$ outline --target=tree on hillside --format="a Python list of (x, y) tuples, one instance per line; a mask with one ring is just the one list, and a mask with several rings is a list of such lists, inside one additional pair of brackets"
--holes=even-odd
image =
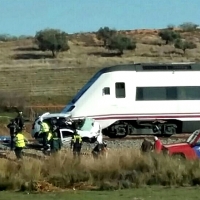
[(46, 30), (42, 30), (36, 33), (35, 37), (36, 43), (41, 51), (47, 51), (45, 50), (53, 52), (52, 53), (53, 58), (54, 56), (55, 58), (59, 51), (65, 51), (69, 49), (68, 40), (67, 42), (66, 34), (65, 32), (55, 29), (44, 29)]
[(102, 26), (97, 32), (97, 34), (96, 32), (97, 38), (98, 40), (102, 40), (104, 42), (103, 46), (106, 47), (107, 43), (107, 42), (111, 37), (117, 33), (117, 31), (113, 29), (108, 28), (110, 27), (106, 27), (102, 28)]
[(160, 31), (158, 35), (163, 39), (161, 40), (165, 40), (167, 45), (168, 44), (170, 43), (168, 42), (172, 42), (176, 39), (177, 39), (181, 38), (180, 34), (174, 31), (170, 30), (163, 30), (161, 31)]
[(122, 55), (124, 50), (134, 50), (136, 47), (136, 42), (127, 37), (123, 35), (119, 34), (120, 35), (115, 35), (110, 38), (106, 47), (107, 49), (112, 50), (118, 50), (120, 55)]
[(0, 34), (0, 41), (6, 42), (9, 41), (14, 41), (18, 39), (16, 36), (12, 36), (8, 34)]
[(197, 48), (197, 45), (195, 43), (187, 41), (184, 41), (180, 39), (177, 39), (175, 42), (174, 47), (175, 45), (175, 49), (176, 48), (183, 50), (184, 54), (185, 54), (186, 49), (192, 49)]
[(184, 31), (193, 31), (197, 29), (198, 25), (194, 23), (190, 22), (186, 22), (178, 26)]
[(171, 24), (170, 24), (166, 27), (170, 30), (173, 30), (175, 27), (175, 25)]

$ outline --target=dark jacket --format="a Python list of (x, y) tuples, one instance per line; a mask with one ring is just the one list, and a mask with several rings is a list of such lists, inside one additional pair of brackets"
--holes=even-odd
[(53, 135), (51, 141), (51, 148), (52, 150), (56, 150), (56, 151), (61, 149), (62, 145), (62, 142), (60, 137), (57, 133), (57, 129), (54, 129), (54, 131), (52, 135)]
[(53, 138), (51, 141), (51, 149), (54, 150), (60, 150), (62, 146), (62, 143), (60, 138)]
[(23, 128), (24, 126), (24, 119), (22, 115), (18, 115), (15, 119), (15, 121), (20, 128)]
[(78, 135), (78, 134), (74, 134), (76, 135), (73, 135), (71, 142), (71, 149), (73, 145), (74, 148), (78, 147), (81, 147), (82, 145), (82, 140), (81, 136)]
[(152, 150), (153, 148), (153, 143), (150, 141), (146, 139), (145, 138), (141, 146), (141, 151), (144, 152), (148, 152)]
[(11, 129), (10, 130), (10, 135), (13, 136), (15, 135), (17, 131), (17, 127), (18, 127), (15, 121), (14, 120), (10, 122), (7, 126), (7, 128)]

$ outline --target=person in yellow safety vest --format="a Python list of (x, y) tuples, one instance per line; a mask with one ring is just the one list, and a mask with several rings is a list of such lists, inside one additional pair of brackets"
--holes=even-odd
[(82, 145), (82, 140), (81, 136), (77, 134), (77, 133), (76, 131), (72, 138), (71, 143), (71, 150), (73, 146), (73, 154), (76, 159), (77, 154), (79, 156), (80, 156)]
[(44, 150), (49, 152), (50, 154), (51, 149), (51, 145), (53, 137), (53, 135), (49, 130), (47, 137), (46, 144), (46, 148), (45, 146)]
[(21, 159), (23, 158), (22, 151), (25, 147), (26, 146), (25, 142), (29, 142), (28, 141), (23, 134), (22, 129), (23, 128), (19, 128), (17, 131), (17, 133), (14, 139), (15, 144), (15, 148), (14, 152), (15, 150), (15, 154), (17, 158), (17, 159)]
[(49, 148), (48, 141), (52, 138), (50, 138), (51, 136), (50, 129), (49, 125), (45, 122), (40, 121), (38, 124), (40, 125), (40, 130), (39, 134), (41, 134), (43, 138), (43, 146), (44, 150), (50, 149)]

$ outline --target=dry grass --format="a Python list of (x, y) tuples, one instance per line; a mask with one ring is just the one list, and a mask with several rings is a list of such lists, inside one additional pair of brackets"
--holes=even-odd
[[(193, 161), (177, 160), (177, 159), (161, 155), (143, 155), (138, 151), (133, 149), (131, 150), (110, 150), (109, 154), (107, 159), (103, 158), (100, 160), (94, 161), (91, 157), (82, 158), (80, 162), (73, 160), (70, 152), (61, 153), (46, 160), (33, 159), (29, 158), (25, 158), (24, 161), (17, 163), (17, 162), (1, 159), (0, 172), (0, 189), (20, 189), (21, 187), (24, 189), (34, 190), (38, 189), (39, 184), (41, 189), (42, 185), (50, 185), (54, 189), (62, 188), (63, 189), (75, 187), (77, 189), (83, 189), (94, 188), (103, 190), (112, 189), (139, 187), (146, 185), (159, 185), (170, 186), (174, 185), (181, 186), (192, 186), (200, 183), (200, 174), (199, 169), (200, 165), (199, 161)], [(49, 186), (47, 190), (51, 190)]]

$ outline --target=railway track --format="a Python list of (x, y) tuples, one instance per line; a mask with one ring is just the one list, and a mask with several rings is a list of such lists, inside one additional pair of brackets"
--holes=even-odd
[[(155, 137), (152, 135), (135, 135), (133, 136), (127, 136), (123, 138), (110, 138), (106, 136), (103, 137), (103, 140), (112, 141), (116, 141), (116, 140), (120, 141), (125, 140), (141, 140), (145, 138), (152, 139)], [(158, 138), (165, 139), (169, 138), (172, 139), (187, 139), (191, 133), (184, 133), (180, 134), (173, 135), (170, 137), (159, 137), (158, 135)], [(28, 141), (32, 142), (36, 142), (35, 141), (34, 139), (32, 139)]]
[[(146, 138), (151, 139), (155, 138), (154, 137), (153, 135), (135, 135), (133, 136), (127, 136), (123, 138), (110, 138), (106, 136), (103, 137), (104, 140), (112, 141), (119, 140), (137, 140)], [(169, 138), (170, 139), (187, 139), (191, 133), (182, 133), (180, 134), (173, 135), (170, 137), (161, 137), (157, 136), (157, 137), (163, 139), (161, 138), (165, 139)]]
[[(152, 135), (132, 135), (134, 136), (128, 135), (130, 136), (127, 136), (123, 138), (110, 138), (106, 136), (103, 136), (103, 140), (108, 141), (121, 141), (125, 140), (123, 141), (130, 140), (141, 140), (145, 138), (149, 139), (153, 139), (155, 137)], [(170, 137), (159, 137), (158, 135), (158, 138), (163, 139), (187, 139), (191, 133), (184, 133), (180, 134), (177, 134), (173, 135)], [(30, 144), (31, 143), (35, 143), (37, 141), (34, 139), (29, 139)], [(0, 143), (2, 143), (6, 142), (6, 140), (2, 140), (1, 142), (0, 140)]]

